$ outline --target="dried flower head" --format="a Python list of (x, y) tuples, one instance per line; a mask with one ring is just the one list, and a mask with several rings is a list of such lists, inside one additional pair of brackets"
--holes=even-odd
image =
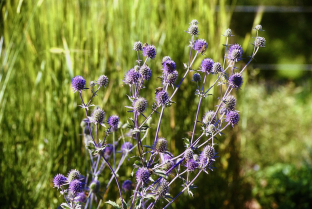
[(74, 92), (84, 90), (86, 82), (84, 78), (81, 76), (76, 76), (72, 78), (71, 83), (72, 87), (74, 91)]
[(142, 51), (142, 44), (139, 40), (138, 42), (135, 42), (133, 46), (133, 50), (138, 51)]
[(136, 178), (137, 182), (143, 182), (147, 184), (149, 181), (150, 173), (148, 169), (144, 167), (140, 168), (139, 168), (136, 173)]
[(103, 75), (102, 75), (98, 78), (97, 83), (98, 85), (102, 87), (106, 87), (108, 85), (108, 81), (109, 81), (107, 76)]
[(233, 86), (236, 90), (240, 88), (243, 82), (243, 78), (242, 77), (239, 73), (235, 73), (231, 75), (228, 82), (229, 82), (229, 84)]
[(236, 125), (239, 121), (239, 114), (235, 111), (231, 111), (227, 113), (225, 121), (230, 123), (232, 126)]
[(135, 112), (143, 113), (146, 110), (147, 106), (147, 100), (144, 98), (141, 97), (137, 99), (133, 102), (133, 107)]
[(195, 19), (194, 19), (189, 23), (192, 25), (198, 25), (198, 21)]
[(211, 73), (212, 71), (212, 69), (214, 62), (213, 60), (209, 58), (204, 58), (206, 59), (202, 60), (201, 65), (201, 71), (207, 73)]
[(264, 31), (262, 29), (262, 25), (256, 25), (254, 29), (257, 31)]
[(241, 46), (238, 44), (233, 44), (235, 45), (231, 45), (229, 48), (227, 57), (229, 60), (237, 62), (238, 61), (242, 59), (243, 50)]
[(154, 59), (156, 55), (156, 50), (155, 46), (151, 45), (152, 46), (147, 46), (143, 47), (143, 56), (150, 57), (148, 58)]
[(104, 120), (105, 116), (105, 112), (100, 108), (96, 108), (92, 113), (90, 120), (92, 122), (96, 124), (102, 124)]
[(54, 177), (53, 181), (54, 187), (59, 188), (63, 185), (67, 183), (67, 179), (64, 175), (60, 174), (58, 174)]

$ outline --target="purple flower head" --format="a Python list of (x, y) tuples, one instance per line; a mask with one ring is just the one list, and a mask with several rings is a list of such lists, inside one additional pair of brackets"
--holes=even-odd
[(165, 81), (165, 83), (167, 83), (171, 85), (173, 85), (177, 79), (178, 75), (178, 73), (175, 69), (174, 71), (165, 75), (166, 76)]
[(232, 126), (236, 125), (239, 121), (239, 114), (235, 111), (231, 111), (227, 113), (225, 121), (230, 123)]
[(104, 149), (104, 158), (107, 159), (112, 155), (113, 151), (113, 145), (109, 144), (108, 143)]
[(261, 37), (256, 37), (254, 42), (254, 46), (259, 47), (265, 47), (265, 38)]
[(78, 193), (82, 192), (83, 185), (82, 184), (79, 180), (75, 179), (76, 180), (71, 181), (69, 185), (69, 191), (74, 195), (72, 196), (76, 196)]
[(238, 73), (236, 73), (232, 74), (229, 78), (229, 81), (228, 81), (230, 85), (232, 85), (235, 89), (239, 89), (241, 86), (243, 82), (243, 80), (242, 76)]
[(242, 59), (243, 50), (241, 46), (239, 44), (236, 44), (232, 45), (229, 47), (228, 54), (227, 58), (230, 60), (237, 62), (238, 61)]
[(166, 194), (167, 192), (168, 194), (169, 188), (169, 182), (167, 180), (163, 179), (161, 179), (157, 185), (155, 189), (157, 194), (160, 196), (165, 196)]
[(219, 73), (223, 72), (223, 69), (220, 63), (219, 62), (215, 62), (213, 65), (212, 70), (213, 73)]
[(67, 179), (64, 175), (60, 174), (58, 174), (54, 177), (53, 181), (54, 187), (59, 188), (61, 188), (59, 187), (67, 183)]
[(143, 56), (150, 57), (148, 58), (154, 59), (156, 55), (156, 50), (155, 46), (151, 45), (152, 46), (147, 46), (143, 47)]
[(199, 73), (195, 73), (193, 76), (193, 81), (196, 82), (200, 82), (201, 81), (201, 77)]
[(84, 192), (80, 192), (80, 194), (79, 192), (75, 198), (75, 201), (79, 202), (83, 202), (81, 203), (86, 202), (87, 198)]
[(89, 118), (91, 122), (95, 123), (96, 124), (102, 124), (104, 120), (105, 116), (105, 112), (100, 108), (95, 108), (97, 109), (94, 109), (92, 113), (90, 118)]
[(172, 60), (168, 60), (164, 62), (163, 65), (163, 69), (164, 73), (172, 73), (176, 68), (176, 63)]
[(234, 96), (230, 95), (228, 96), (224, 99), (223, 104), (222, 106), (228, 111), (233, 111), (235, 110), (236, 102), (236, 98)]
[(189, 159), (186, 163), (186, 166), (189, 171), (193, 171), (197, 168), (198, 168), (199, 165), (198, 162), (193, 159)]
[(193, 49), (203, 54), (206, 50), (208, 46), (207, 42), (203, 39), (199, 39), (197, 40), (196, 40), (194, 44)]
[(71, 83), (72, 87), (74, 91), (74, 92), (83, 90), (85, 87), (86, 82), (85, 79), (81, 76), (76, 76), (72, 78)]
[(150, 80), (151, 76), (152, 76), (152, 72), (150, 68), (146, 65), (144, 65), (140, 68), (139, 72), (141, 76), (143, 79), (144, 80)]
[(156, 95), (156, 99), (157, 105), (164, 105), (168, 103), (169, 101), (169, 96), (167, 92), (163, 90), (161, 91), (159, 91)]
[(147, 184), (149, 181), (150, 173), (148, 169), (144, 167), (140, 168), (139, 168), (136, 173), (136, 176), (137, 182), (143, 182)]
[(202, 60), (201, 65), (201, 71), (207, 73), (211, 73), (212, 71), (212, 69), (214, 62), (212, 59), (208, 58), (205, 58), (207, 59)]
[(121, 150), (123, 154), (126, 154), (130, 152), (133, 146), (132, 143), (128, 142), (126, 142), (121, 146)]
[(122, 185), (123, 190), (126, 192), (131, 191), (133, 189), (132, 182), (129, 180), (125, 180)]
[(131, 69), (127, 72), (123, 81), (126, 84), (131, 85), (137, 83), (139, 80), (140, 76), (139, 72), (138, 72), (133, 68)]
[(208, 111), (203, 117), (202, 122), (205, 124), (207, 124), (211, 123), (212, 124), (216, 123), (216, 117), (214, 117), (215, 113), (214, 111)]
[(193, 159), (193, 150), (191, 148), (187, 148), (189, 149), (185, 150), (184, 155), (185, 161), (190, 161), (188, 160)]
[(164, 138), (158, 138), (155, 143), (154, 142), (153, 149), (154, 151), (162, 153), (166, 151), (167, 149), (167, 140)]
[(135, 42), (133, 48), (133, 50), (138, 51), (142, 51), (142, 44), (139, 40), (138, 42)]
[(206, 146), (205, 146), (201, 154), (210, 159), (214, 158), (215, 154), (215, 151), (213, 146), (208, 145)]
[(193, 36), (197, 36), (199, 34), (199, 30), (197, 25), (193, 24), (191, 24), (188, 29), (187, 33), (188, 33)]
[(146, 110), (147, 106), (147, 100), (144, 98), (141, 97), (139, 98), (135, 100), (134, 100), (133, 104), (133, 108), (135, 112), (143, 113)]
[(168, 56), (164, 56), (166, 57), (163, 57), (162, 62), (163, 68), (165, 63), (165, 62), (169, 60), (170, 60), (172, 59)]
[(108, 121), (109, 126), (111, 127), (111, 131), (116, 131), (118, 128), (119, 121), (119, 117), (117, 115), (113, 115), (109, 117), (107, 123)]
[(102, 87), (106, 87), (108, 84), (108, 77), (104, 75), (102, 75), (98, 78), (97, 83), (98, 85)]
[(94, 180), (90, 183), (89, 187), (91, 192), (96, 193), (98, 193), (100, 189), (100, 182), (98, 180)]

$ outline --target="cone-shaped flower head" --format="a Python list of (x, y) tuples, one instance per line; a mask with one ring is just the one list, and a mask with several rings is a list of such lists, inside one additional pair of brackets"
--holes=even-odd
[(152, 46), (147, 46), (143, 47), (143, 56), (150, 57), (148, 58), (154, 59), (156, 55), (156, 50), (155, 46), (151, 45)]
[(169, 96), (167, 92), (163, 90), (164, 91), (159, 91), (156, 95), (156, 99), (157, 105), (161, 105), (159, 104), (163, 105), (167, 104), (169, 101)]
[(133, 50), (138, 51), (142, 51), (142, 44), (139, 40), (138, 42), (135, 42), (133, 46)]
[(190, 161), (188, 160), (193, 159), (193, 150), (190, 148), (189, 148), (185, 151), (184, 155), (185, 159), (185, 161)]
[(225, 30), (224, 35), (224, 36), (228, 37), (233, 36), (232, 33), (231, 29), (229, 28)]
[(166, 151), (167, 149), (167, 140), (164, 138), (158, 138), (154, 144), (154, 148), (153, 146), (154, 151), (162, 153)]
[(200, 82), (201, 81), (201, 77), (199, 73), (195, 73), (193, 76), (193, 79), (191, 79), (195, 82)]
[(102, 75), (98, 78), (97, 83), (98, 85), (102, 87), (106, 87), (108, 85), (108, 81), (109, 81), (107, 76), (103, 75)]
[(59, 187), (67, 183), (67, 179), (64, 175), (60, 174), (58, 174), (54, 177), (53, 181), (54, 187), (59, 188), (61, 188)]
[(197, 40), (196, 40), (194, 44), (193, 49), (203, 54), (206, 50), (208, 46), (207, 42), (203, 39), (199, 39)]
[(230, 111), (234, 111), (236, 106), (236, 98), (234, 96), (230, 95), (226, 97), (223, 103), (223, 107), (227, 110)]
[(215, 62), (212, 67), (212, 72), (215, 73), (219, 73), (223, 72), (223, 69), (220, 63), (219, 62)]
[(208, 123), (214, 124), (216, 121), (216, 117), (213, 116), (215, 115), (214, 111), (208, 111), (203, 117), (202, 123), (203, 122), (205, 124), (210, 124)]
[(203, 168), (207, 166), (209, 167), (215, 160), (214, 161), (215, 155), (215, 151), (213, 147), (209, 145), (207, 145), (203, 150), (201, 154), (200, 155), (199, 164), (201, 168)]
[(82, 184), (79, 180), (75, 179), (76, 180), (72, 180), (69, 185), (69, 190), (75, 197), (78, 193), (82, 192), (83, 185)]
[(189, 23), (192, 25), (198, 25), (199, 24), (197, 20), (195, 19), (194, 19)]
[(148, 169), (144, 167), (140, 168), (139, 168), (136, 173), (136, 178), (137, 182), (143, 182), (147, 184), (149, 181), (150, 173)]
[(258, 47), (265, 47), (265, 38), (261, 37), (256, 37), (254, 43), (255, 46)]
[(132, 143), (128, 142), (126, 142), (121, 146), (121, 150), (123, 154), (126, 154), (130, 152), (133, 146)]
[(176, 68), (176, 63), (172, 60), (168, 60), (164, 62), (163, 65), (163, 69), (164, 73), (172, 73)]
[(105, 148), (104, 149), (104, 157), (105, 159), (109, 159), (113, 152), (113, 145), (111, 144), (107, 144)]
[(156, 187), (156, 189), (155, 189), (158, 195), (161, 196), (165, 196), (167, 192), (168, 194), (169, 190), (169, 182), (167, 180), (163, 179), (161, 179)]
[(211, 124), (207, 126), (207, 132), (210, 133), (214, 133), (216, 130), (216, 128), (214, 124)]
[(199, 165), (198, 162), (193, 159), (189, 159), (186, 163), (186, 166), (189, 171), (193, 171), (197, 168), (198, 168)]
[(201, 66), (201, 71), (207, 73), (211, 73), (212, 71), (213, 66), (214, 62), (212, 59), (208, 58), (207, 58), (203, 60), (202, 59)]
[(91, 118), (90, 117), (91, 122), (95, 123), (96, 124), (102, 124), (104, 120), (105, 116), (105, 112), (100, 108), (96, 108), (92, 113)]
[(123, 80), (125, 84), (131, 85), (137, 83), (138, 83), (140, 76), (139, 72), (138, 72), (133, 68), (129, 70), (126, 74), (124, 80)]
[(191, 24), (189, 27), (187, 32), (191, 35), (196, 36), (199, 34), (199, 30), (197, 25)]
[(171, 60), (170, 56), (165, 56), (166, 57), (163, 57), (162, 62), (163, 68), (164, 66), (165, 62), (169, 60)]
[(235, 111), (231, 111), (227, 113), (225, 121), (230, 123), (232, 126), (236, 125), (239, 121), (239, 114)]
[(86, 202), (87, 198), (84, 192), (80, 192), (80, 194), (79, 192), (75, 198), (75, 201), (83, 203)]
[(85, 79), (81, 76), (76, 76), (72, 78), (71, 83), (72, 87), (74, 91), (74, 92), (83, 90), (85, 87), (86, 82)]
[(133, 189), (132, 182), (129, 180), (125, 180), (122, 185), (123, 190), (126, 192), (131, 191)]
[(80, 172), (78, 170), (74, 169), (72, 169), (68, 174), (67, 178), (68, 182), (70, 182), (74, 180), (79, 180), (81, 176)]
[(206, 146), (205, 146), (201, 154), (202, 155), (203, 155), (208, 158), (212, 159), (215, 155), (215, 151), (213, 146), (209, 145), (208, 145)]
[(258, 31), (264, 31), (262, 29), (262, 25), (256, 25), (254, 29)]
[(143, 79), (144, 80), (150, 80), (151, 76), (152, 76), (152, 72), (150, 68), (146, 65), (144, 65), (140, 68), (139, 72), (141, 76)]
[(174, 84), (177, 79), (178, 75), (178, 73), (175, 69), (173, 72), (167, 74), (166, 76), (165, 83), (170, 84), (170, 85)]
[(236, 44), (232, 45), (229, 47), (228, 54), (227, 58), (230, 60), (237, 62), (238, 61), (242, 59), (243, 50), (241, 46), (239, 44)]
[(239, 89), (243, 83), (243, 78), (239, 73), (235, 73), (233, 74), (229, 77), (229, 81), (228, 81), (231, 86), (232, 84), (235, 89)]
[(109, 117), (107, 121), (110, 127), (111, 127), (111, 131), (117, 131), (119, 122), (119, 117), (117, 115), (113, 115)]
[(135, 112), (143, 113), (146, 110), (147, 106), (147, 100), (144, 98), (141, 97), (137, 99), (133, 102), (133, 107)]
[(91, 192), (96, 193), (98, 193), (100, 189), (100, 182), (98, 180), (94, 180), (90, 183), (89, 187)]

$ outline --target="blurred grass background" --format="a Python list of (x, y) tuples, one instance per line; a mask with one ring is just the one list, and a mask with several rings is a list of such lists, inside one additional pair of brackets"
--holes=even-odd
[[(99, 75), (106, 74), (110, 80), (109, 88), (99, 93), (94, 103), (105, 109), (106, 115), (119, 114), (123, 123), (129, 117), (124, 106), (128, 104), (125, 96), (128, 92), (122, 81), (125, 72), (135, 65), (136, 54), (132, 49), (133, 43), (138, 40), (157, 46), (157, 55), (155, 61), (149, 61), (154, 77), (143, 94), (152, 102), (154, 89), (161, 84), (156, 77), (160, 75), (162, 57), (168, 55), (176, 62), (181, 77), (184, 62), (188, 61), (188, 46), (189, 36), (184, 32), (193, 18), (199, 20), (200, 36), (208, 41), (209, 45), (206, 55), (200, 57), (193, 67), (197, 67), (205, 56), (220, 62), (222, 55), (222, 44), (226, 41), (221, 35), (229, 26), (235, 35), (231, 43), (242, 43), (245, 58), (251, 53), (253, 32), (251, 28), (260, 22), (265, 30), (260, 34), (266, 38), (266, 48), (259, 50), (256, 60), (244, 75), (244, 88), (236, 93), (241, 119), (239, 125), (233, 129), (227, 129), (225, 137), (219, 139), (218, 158), (215, 170), (208, 175), (202, 175), (195, 183), (198, 187), (193, 198), (185, 195), (173, 204), (171, 208), (252, 208), (260, 205), (264, 208), (311, 208), (312, 196), (312, 76), (311, 67), (312, 59), (310, 43), (312, 36), (309, 23), (312, 12), (306, 9), (312, 4), (308, 1), (285, 1), (271, 0), (263, 3), (269, 6), (282, 6), (286, 8), (306, 8), (300, 12), (269, 12), (263, 7), (252, 12), (237, 11), (238, 5), (259, 6), (256, 2), (249, 0), (240, 1), (212, 0), (169, 1), (159, 0), (150, 1), (44, 0), (2, 0), (0, 4), (1, 9), (0, 30), (1, 41), (0, 104), (0, 158), (1, 162), (0, 181), (0, 205), (4, 208), (56, 208), (62, 201), (52, 183), (53, 176), (58, 173), (65, 174), (74, 167), (84, 173), (87, 165), (81, 136), (80, 121), (85, 117), (80, 108), (78, 95), (73, 93), (70, 87), (71, 78), (76, 75), (83, 75), (87, 81), (96, 80)], [(160, 134), (170, 140), (169, 150), (176, 154), (183, 150), (182, 140), (192, 128), (195, 112), (197, 99), (194, 95), (195, 86), (189, 75), (174, 99), (178, 104), (165, 111), (168, 124), (163, 124)], [(207, 98), (201, 114), (217, 105), (215, 100)], [(108, 198), (112, 198), (117, 190), (112, 186)], [(108, 171), (100, 180), (105, 184), (108, 180)], [(174, 196), (180, 186), (171, 189)], [(130, 174), (126, 169), (121, 174)], [(121, 175), (120, 181), (127, 179)]]

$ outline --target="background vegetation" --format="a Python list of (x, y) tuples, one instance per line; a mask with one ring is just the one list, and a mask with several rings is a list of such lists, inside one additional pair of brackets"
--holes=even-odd
[[(200, 38), (207, 39), (209, 46), (205, 56), (219, 61), (222, 54), (224, 39), (221, 35), (229, 26), (236, 36), (230, 42), (242, 44), (246, 58), (250, 53), (253, 34), (251, 28), (255, 25), (261, 23), (266, 31), (261, 34), (267, 39), (267, 47), (259, 51), (256, 61), (244, 76), (244, 88), (236, 94), (239, 100), (238, 110), (241, 114), (241, 120), (238, 127), (227, 129), (225, 137), (219, 139), (218, 158), (215, 170), (208, 175), (202, 175), (197, 181), (198, 188), (193, 198), (185, 195), (173, 204), (171, 208), (240, 208), (260, 205), (265, 208), (311, 208), (312, 196), (312, 131), (312, 77), (311, 68), (312, 58), (310, 44), (312, 33), (310, 29), (311, 12), (288, 13), (268, 12), (265, 8), (256, 12), (240, 12), (235, 10), (239, 4), (258, 5), (252, 1), (239, 2), (222, 0), (172, 1), (156, 0), (152, 1), (42, 0), (10, 0), (1, 1), (0, 35), (3, 41), (0, 48), (0, 164), (0, 205), (6, 208), (56, 208), (62, 201), (52, 184), (52, 177), (58, 173), (67, 173), (72, 167), (84, 172), (87, 166), (84, 153), (80, 125), (84, 115), (79, 106), (79, 98), (71, 91), (70, 84), (71, 78), (76, 75), (83, 75), (88, 81), (95, 80), (100, 74), (106, 74), (110, 79), (109, 87), (104, 91), (100, 92), (94, 103), (102, 106), (108, 115), (117, 114), (121, 116), (121, 121), (125, 122), (128, 116), (125, 107), (127, 90), (123, 85), (122, 80), (126, 71), (135, 65), (135, 54), (132, 50), (132, 46), (135, 41), (147, 42), (157, 47), (157, 55), (155, 61), (150, 62), (154, 80), (149, 83), (145, 92), (148, 100), (152, 100), (154, 89), (160, 84), (156, 78), (160, 73), (161, 57), (168, 55), (177, 62), (177, 68), (181, 73), (188, 56), (188, 35), (184, 32), (192, 19), (198, 19), (200, 28)], [(160, 132), (170, 140), (169, 150), (176, 154), (183, 149), (182, 139), (191, 130), (195, 105), (194, 86), (189, 75), (174, 100), (179, 103), (164, 112), (168, 123)], [(309, 1), (271, 1), (265, 3), (277, 6), (302, 6), (309, 8)], [(205, 104), (205, 110), (213, 108), (215, 104), (210, 97)], [(108, 171), (100, 180), (105, 184), (108, 180)], [(108, 199), (116, 193), (113, 186), (109, 192)], [(130, 170), (123, 170), (124, 174), (129, 176)], [(199, 66), (201, 59), (194, 65)], [(172, 191), (179, 189), (179, 184)], [(284, 64), (276, 66), (272, 64)]]

